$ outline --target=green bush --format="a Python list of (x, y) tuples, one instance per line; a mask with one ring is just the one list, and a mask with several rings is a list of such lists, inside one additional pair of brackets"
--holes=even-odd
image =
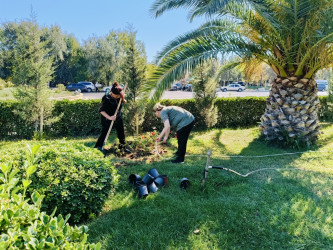
[[(65, 141), (61, 141), (51, 144), (48, 142), (39, 142), (42, 146), (37, 161), (38, 165), (38, 169), (31, 177), (32, 183), (28, 189), (29, 194), (36, 190), (45, 196), (41, 208), (49, 214), (53, 211), (54, 207), (57, 207), (56, 214), (71, 214), (69, 221), (71, 223), (78, 223), (93, 218), (100, 213), (105, 202), (113, 190), (114, 185), (116, 184), (117, 178), (116, 172), (109, 161), (106, 160), (100, 152), (92, 148), (88, 148), (77, 143)], [(7, 154), (0, 156), (0, 160), (5, 161), (11, 160), (15, 165), (21, 166), (29, 157), (25, 151), (21, 149), (21, 143), (17, 143), (16, 148), (12, 147)]]
[[(75, 136), (87, 136), (92, 135), (97, 136), (101, 132), (100, 115), (98, 111), (100, 100), (82, 100), (72, 101), (64, 100), (55, 102), (54, 116), (63, 114), (61, 118), (50, 126), (46, 126), (44, 131), (47, 135), (52, 137)], [(217, 98), (215, 104), (218, 108), (218, 121), (214, 128), (235, 127), (246, 127), (258, 124), (261, 116), (264, 112), (266, 104), (266, 97), (247, 97), (245, 98)], [(11, 101), (0, 101), (0, 138), (6, 139), (27, 138), (32, 138), (33, 134), (34, 126), (25, 122), (19, 117), (14, 112), (17, 102)], [(194, 99), (186, 99), (184, 100), (162, 100), (161, 103), (165, 105), (173, 105), (180, 106), (190, 111), (196, 118), (195, 130), (207, 129), (204, 122), (200, 115), (200, 111), (196, 107)], [(152, 112), (153, 102), (147, 102), (147, 111), (144, 117), (144, 121), (140, 129), (140, 133), (150, 131), (154, 128), (160, 130), (163, 125), (160, 120), (156, 118)], [(322, 96), (318, 98), (322, 104), (318, 114), (321, 121), (332, 121), (331, 117), (328, 112), (327, 96)], [(126, 109), (126, 104), (123, 108)]]
[(26, 191), (31, 183), (30, 176), (36, 171), (37, 167), (34, 157), (39, 147), (33, 147), (30, 154), (29, 160), (24, 163), (25, 175), (23, 178), (18, 178), (17, 175), (20, 170), (14, 167), (10, 164), (1, 164), (0, 169), (0, 249), (101, 249), (100, 244), (87, 244), (87, 233), (88, 229), (86, 226), (76, 227), (71, 227), (67, 222), (69, 215), (64, 219), (62, 215), (55, 217), (53, 212), (50, 216), (45, 213), (40, 211), (41, 206), (44, 196), (35, 191), (32, 192), (31, 199), (27, 199)]
[(6, 82), (0, 78), (0, 90), (3, 90), (5, 88), (6, 84)]
[(67, 90), (66, 89), (66, 88), (64, 84), (58, 84), (57, 87), (57, 89), (59, 92)]

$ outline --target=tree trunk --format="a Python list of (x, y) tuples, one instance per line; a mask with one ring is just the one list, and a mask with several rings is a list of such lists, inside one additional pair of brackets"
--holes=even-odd
[(260, 130), (267, 140), (277, 140), (286, 141), (295, 140), (301, 142), (310, 143), (316, 140), (320, 132), (320, 125), (318, 117), (319, 100), (317, 94), (317, 88), (315, 80), (311, 79), (299, 79), (295, 77), (284, 78), (278, 77), (274, 79), (270, 92), (269, 97), (266, 101), (266, 109), (264, 114), (261, 118)]
[(42, 106), (40, 110), (40, 133), (43, 133), (44, 119), (44, 107)]

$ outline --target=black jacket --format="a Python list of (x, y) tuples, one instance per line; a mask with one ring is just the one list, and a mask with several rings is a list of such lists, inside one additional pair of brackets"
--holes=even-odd
[[(105, 111), (108, 115), (112, 116), (114, 115), (117, 108), (118, 104), (121, 99), (115, 99), (110, 95), (109, 94), (103, 96), (100, 108), (99, 107), (99, 112)], [(121, 118), (122, 114), (121, 110), (122, 108), (122, 103), (118, 111), (117, 118)], [(101, 116), (102, 120), (108, 121), (102, 114)]]

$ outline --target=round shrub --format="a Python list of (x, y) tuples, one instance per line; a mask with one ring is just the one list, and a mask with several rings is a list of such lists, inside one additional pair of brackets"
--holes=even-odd
[[(117, 180), (116, 171), (109, 161), (107, 161), (99, 151), (76, 142), (61, 140), (54, 142), (38, 142), (41, 146), (36, 164), (38, 165), (36, 172), (31, 177), (32, 183), (29, 187), (28, 192), (31, 193), (36, 190), (45, 196), (41, 208), (48, 213), (52, 213), (53, 209), (57, 207), (56, 214), (62, 214), (64, 215), (71, 214), (69, 221), (71, 223), (78, 223), (90, 219), (99, 214), (106, 200), (112, 192)], [(17, 145), (18, 149), (11, 148), (13, 155), (10, 153), (5, 156), (0, 157), (5, 160), (11, 159), (15, 165), (21, 165), (28, 157), (25, 146)]]
[(24, 165), (25, 171), (20, 178), (18, 175), (19, 168), (13, 167), (11, 163), (4, 164), (0, 164), (0, 249), (101, 249), (100, 243), (96, 244), (87, 244), (87, 233), (88, 229), (86, 226), (76, 227), (71, 227), (67, 222), (69, 215), (64, 218), (61, 214), (54, 218), (54, 213), (49, 216), (40, 210), (44, 195), (40, 195), (37, 191), (33, 191), (29, 200), (25, 193), (31, 182), (29, 175), (36, 171), (36, 166), (33, 162), (33, 157), (30, 161), (26, 161)]

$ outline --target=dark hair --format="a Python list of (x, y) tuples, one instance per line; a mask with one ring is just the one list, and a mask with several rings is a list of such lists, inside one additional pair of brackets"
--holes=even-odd
[(123, 101), (124, 101), (124, 96), (122, 87), (118, 84), (120, 83), (114, 82), (112, 86), (111, 91), (113, 94), (120, 95)]

